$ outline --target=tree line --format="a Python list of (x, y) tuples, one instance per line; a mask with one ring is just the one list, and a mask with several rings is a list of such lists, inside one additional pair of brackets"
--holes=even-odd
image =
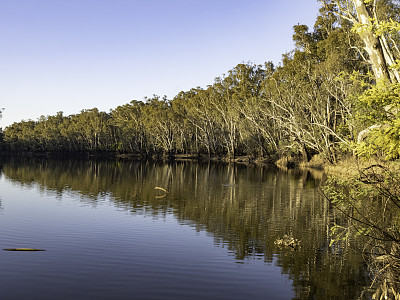
[[(91, 152), (130, 153), (142, 155), (162, 154), (167, 155), (186, 154), (233, 157), (240, 155), (265, 158), (292, 155), (308, 160), (314, 154), (319, 154), (327, 160), (333, 162), (356, 140), (359, 132), (365, 129), (365, 122), (357, 116), (361, 109), (357, 97), (377, 83), (383, 76), (393, 82), (399, 79), (397, 71), (391, 67), (400, 56), (398, 50), (399, 34), (389, 26), (400, 18), (398, 2), (389, 0), (371, 1), (360, 1), (330, 1), (324, 0), (312, 30), (305, 25), (295, 25), (293, 38), (296, 48), (282, 56), (282, 60), (278, 65), (268, 62), (263, 65), (248, 63), (239, 64), (205, 88), (198, 87), (180, 93), (170, 100), (155, 95), (142, 101), (134, 101), (107, 112), (100, 111), (96, 108), (84, 110), (77, 114), (65, 116), (60, 112), (52, 116), (43, 116), (36, 121), (31, 120), (18, 122), (6, 127), (2, 133), (3, 147), (10, 151)], [(367, 19), (376, 18), (376, 22), (364, 24), (363, 13), (370, 14)], [(376, 40), (371, 39), (378, 30), (383, 32)], [(345, 5), (353, 3), (352, 11)], [(379, 50), (378, 44), (386, 47)], [(386, 63), (380, 60), (388, 58)], [(362, 6), (366, 12), (357, 6)]]
[(295, 25), (293, 38), (297, 49), (284, 55), (281, 64), (275, 67), (270, 61), (264, 65), (241, 63), (206, 88), (196, 88), (180, 93), (170, 100), (156, 96), (140, 101), (134, 101), (107, 112), (102, 112), (95, 108), (84, 110), (77, 114), (65, 116), (60, 112), (53, 116), (43, 116), (36, 121), (32, 120), (17, 122), (5, 128), (2, 136), (8, 151), (94, 152), (115, 152), (148, 155), (157, 154), (193, 154), (234, 157), (238, 155), (248, 155), (266, 157), (277, 154), (301, 153), (305, 158), (314, 153), (321, 153), (330, 159), (335, 159), (338, 142), (351, 140), (354, 135), (350, 119), (352, 111), (347, 96), (353, 92), (354, 87), (343, 75), (339, 82), (337, 77), (344, 72), (348, 75), (357, 70), (366, 76), (368, 68), (357, 49), (349, 48), (347, 41), (360, 47), (361, 40), (352, 32), (350, 23), (334, 15), (332, 5), (321, 9), (312, 32), (304, 25)]

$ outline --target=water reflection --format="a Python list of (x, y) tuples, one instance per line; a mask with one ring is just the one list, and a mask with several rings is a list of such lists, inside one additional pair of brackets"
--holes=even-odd
[[(172, 163), (105, 161), (83, 161), (73, 160), (63, 161), (30, 159), (9, 161), (3, 165), (3, 172), (8, 179), (27, 187), (38, 185), (42, 192), (55, 192), (61, 202), (63, 193), (76, 193), (84, 204), (94, 206), (103, 201), (111, 201), (117, 208), (135, 214), (142, 214), (154, 217), (164, 217), (171, 213), (182, 224), (194, 227), (199, 231), (207, 231), (214, 239), (215, 245), (226, 248), (235, 256), (237, 263), (244, 263), (248, 260), (261, 259), (268, 263), (275, 261), (293, 282), (296, 299), (353, 299), (360, 295), (364, 286), (368, 285), (369, 278), (360, 256), (347, 248), (329, 247), (328, 229), (337, 216), (327, 202), (322, 200), (317, 188), (321, 179), (317, 179), (308, 172), (283, 172), (266, 168), (228, 164), (183, 162)], [(281, 249), (274, 245), (274, 240), (286, 234), (301, 240), (302, 247), (295, 251), (286, 248)], [(161, 192), (154, 187), (161, 187), (169, 192), (164, 197), (158, 197)]]

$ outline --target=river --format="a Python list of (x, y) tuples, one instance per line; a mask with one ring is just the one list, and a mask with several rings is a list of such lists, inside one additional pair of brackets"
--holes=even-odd
[[(309, 172), (283, 171), (265, 167), (215, 163), (181, 162), (168, 163), (152, 162), (28, 159), (11, 159), (0, 161), (0, 248), (38, 248), (46, 251), (0, 251), (0, 283), (1, 299), (270, 299), (357, 299), (371, 282), (360, 253), (344, 245), (329, 245), (329, 228), (340, 216), (321, 195), (319, 187), (323, 178)], [(286, 235), (300, 241), (300, 246), (296, 248), (275, 245), (275, 241)]]

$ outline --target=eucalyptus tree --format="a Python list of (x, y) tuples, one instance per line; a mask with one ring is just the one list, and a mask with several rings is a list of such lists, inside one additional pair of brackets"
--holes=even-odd
[[(360, 56), (364, 57), (373, 73), (375, 79), (363, 93), (355, 93), (355, 115), (361, 128), (368, 127), (359, 133), (355, 149), (359, 156), (366, 157), (372, 155), (383, 154), (386, 159), (396, 159), (400, 158), (399, 143), (400, 116), (399, 111), (400, 81), (398, 66), (400, 33), (399, 14), (400, 9), (398, 1), (382, 0), (351, 0), (346, 1), (324, 1), (325, 4), (334, 4), (335, 14), (353, 25), (353, 31), (362, 42), (362, 48), (357, 47)], [(337, 242), (341, 237), (346, 239), (357, 237), (359, 242), (364, 242), (363, 247), (369, 260), (371, 272), (377, 288), (374, 299), (400, 298), (399, 290), (400, 284), (399, 275), (400, 248), (399, 211), (399, 184), (398, 171), (375, 165), (363, 170), (356, 177), (343, 179), (332, 178), (325, 191), (327, 198), (344, 213), (348, 220), (347, 224), (339, 224), (332, 229), (333, 237)]]
[(189, 120), (188, 115), (188, 105), (189, 97), (190, 93), (181, 92), (175, 96), (171, 102), (171, 109), (174, 116), (174, 120), (177, 131), (175, 135), (176, 145), (175, 144), (177, 153), (191, 154), (195, 154), (199, 155), (200, 151), (199, 147), (197, 129)]
[[(371, 86), (374, 89), (380, 90), (381, 95), (377, 98), (381, 100), (381, 103), (385, 103), (384, 110), (388, 111), (387, 119), (396, 119), (397, 117), (393, 115), (394, 108), (397, 104), (389, 99), (383, 100), (382, 95), (387, 91), (397, 88), (389, 84), (400, 84), (400, 52), (399, 48), (400, 42), (400, 2), (391, 0), (371, 0), (367, 1), (355, 0), (342, 1), (336, 0), (334, 1), (324, 1), (325, 6), (330, 5), (336, 6), (335, 13), (342, 18), (340, 19), (349, 21), (353, 27), (353, 31), (361, 38), (364, 51), (359, 50), (360, 53), (370, 65), (375, 77), (377, 87)], [(373, 143), (377, 142), (375, 140), (376, 134), (385, 134), (385, 130), (391, 127), (396, 131), (396, 127), (386, 123), (381, 123), (378, 119), (376, 123), (363, 123), (366, 119), (361, 117), (358, 122), (360, 129), (357, 140), (358, 144), (357, 148), (363, 147), (367, 140)], [(365, 105), (368, 101), (358, 99), (364, 112), (369, 109)], [(369, 107), (370, 112), (378, 108), (375, 100), (375, 107)], [(366, 153), (365, 149), (361, 152)], [(370, 97), (366, 94), (366, 98)]]
[(148, 99), (142, 109), (144, 118), (143, 123), (150, 140), (153, 152), (159, 153), (163, 152), (168, 155), (174, 154), (176, 149), (175, 144), (176, 140), (177, 128), (174, 115), (171, 109), (171, 103), (165, 97), (161, 99), (159, 96), (154, 95), (154, 97)]
[(199, 128), (204, 135), (203, 140), (208, 152), (213, 151), (233, 158), (237, 154), (244, 154), (252, 150), (248, 142), (253, 138), (257, 139), (256, 135), (248, 126), (248, 121), (245, 116), (246, 105), (259, 96), (261, 89), (261, 85), (264, 79), (264, 70), (259, 66), (248, 64), (238, 64), (236, 67), (229, 71), (227, 76), (219, 77), (216, 78), (213, 85), (204, 90), (196, 90), (192, 100), (192, 112), (194, 117), (192, 122)]
[(286, 55), (283, 60), (282, 66), (277, 68), (266, 84), (265, 101), (269, 104), (265, 106), (268, 110), (268, 116), (274, 120), (274, 122), (282, 133), (283, 137), (278, 146), (281, 150), (287, 149), (291, 152), (301, 151), (305, 160), (308, 156), (307, 149), (311, 149), (320, 150), (316, 137), (312, 132), (310, 115), (316, 110), (316, 107), (311, 107), (312, 102), (307, 102), (307, 97), (303, 93), (307, 91), (313, 91), (313, 86), (306, 68), (309, 66), (309, 62), (298, 55), (294, 56)]
[(377, 81), (384, 80), (395, 83), (400, 81), (400, 74), (396, 66), (400, 57), (400, 52), (398, 47), (399, 37), (399, 13), (400, 9), (398, 1), (384, 0), (339, 0), (327, 1), (322, 1), (325, 5), (333, 3), (336, 4), (338, 15), (352, 23), (354, 27), (354, 31), (358, 34), (364, 43), (363, 47), (368, 56), (367, 58), (371, 66)]
[(312, 153), (321, 153), (332, 162), (336, 159), (338, 144), (343, 143), (348, 143), (352, 136), (353, 130), (350, 122), (352, 111), (352, 103), (348, 101), (348, 97), (354, 88), (349, 81), (343, 79), (354, 71), (363, 69), (362, 59), (356, 49), (349, 47), (349, 42), (357, 42), (355, 35), (350, 32), (350, 26), (339, 22), (337, 18), (323, 7), (315, 24), (313, 32), (309, 32), (307, 26), (303, 25), (294, 26), (294, 33), (293, 37), (296, 47), (294, 51), (283, 56), (282, 65), (275, 69), (272, 75), (266, 78), (264, 96), (265, 105), (268, 115), (282, 132), (280, 142), (277, 148), (281, 150), (286, 148), (294, 152), (301, 151), (303, 159), (308, 159)]
[(294, 153), (300, 151), (304, 160), (308, 160), (312, 152), (317, 153), (325, 153), (329, 159), (330, 155), (330, 136), (335, 133), (330, 127), (329, 121), (330, 113), (330, 107), (329, 98), (321, 95), (320, 85), (313, 74), (310, 69), (310, 63), (301, 52), (297, 52), (294, 56), (286, 56), (283, 61), (283, 65), (276, 70), (272, 77), (268, 79), (266, 96), (265, 101), (269, 104), (265, 106), (269, 116), (280, 130), (283, 139), (279, 143), (278, 147), (282, 152), (285, 148), (290, 152)]
[[(259, 156), (263, 156), (270, 153), (270, 149), (269, 144), (275, 145), (276, 141), (272, 138), (271, 127), (268, 121), (268, 116), (259, 112), (263, 104), (261, 100), (263, 90), (263, 86), (267, 73), (272, 72), (273, 66), (266, 64), (267, 67), (271, 67), (268, 72), (264, 66), (247, 63), (245, 64), (237, 64), (237, 66), (228, 72), (228, 76), (223, 79), (225, 85), (229, 86), (229, 94), (230, 100), (229, 104), (230, 114), (235, 121), (237, 131), (236, 135), (236, 140), (232, 140), (240, 152)], [(230, 137), (235, 137), (232, 133)]]
[(26, 121), (16, 122), (11, 125), (6, 127), (4, 133), (4, 139), (8, 146), (11, 151), (33, 151), (38, 150), (39, 147), (37, 138), (36, 138), (34, 133), (36, 122), (31, 120)]
[(133, 100), (128, 104), (121, 106), (119, 106), (111, 112), (111, 119), (110, 123), (115, 127), (115, 139), (114, 143), (117, 145), (116, 149), (123, 152), (140, 153), (146, 153), (147, 149), (147, 135), (145, 131), (143, 111), (144, 102)]
[(61, 124), (59, 124), (59, 128), (60, 134), (62, 139), (65, 140), (65, 146), (63, 147), (63, 151), (74, 152), (83, 150), (80, 145), (78, 139), (79, 141), (78, 137), (79, 133), (75, 132), (70, 129), (72, 122), (71, 120), (72, 118), (71, 114), (70, 116), (64, 116)]
[(218, 122), (217, 123), (216, 111), (210, 100), (210, 95), (212, 90), (212, 86), (210, 86), (206, 89), (200, 89), (202, 88), (192, 89), (187, 92), (183, 92), (178, 96), (182, 99), (185, 99), (185, 116), (188, 123), (194, 131), (194, 147), (199, 153), (206, 152), (209, 156), (221, 153), (220, 144), (221, 129)]
[(101, 151), (108, 150), (108, 146), (110, 145), (108, 121), (110, 117), (106, 112), (101, 112), (96, 108), (91, 109), (83, 110), (78, 114), (70, 116), (70, 118), (67, 131), (71, 138), (75, 139), (80, 151)]
[(34, 134), (37, 138), (40, 145), (41, 150), (46, 151), (59, 151), (63, 150), (66, 145), (66, 141), (60, 132), (60, 126), (63, 121), (63, 112), (59, 112), (54, 116), (41, 116), (38, 121), (34, 129)]
[(232, 81), (232, 77), (229, 76), (223, 79), (217, 77), (211, 90), (210, 88), (209, 100), (215, 111), (215, 115), (217, 123), (221, 129), (221, 138), (222, 144), (229, 158), (230, 157), (235, 157), (236, 151), (240, 138), (238, 129), (239, 117), (237, 106), (233, 97), (233, 92), (232, 90), (234, 82)]

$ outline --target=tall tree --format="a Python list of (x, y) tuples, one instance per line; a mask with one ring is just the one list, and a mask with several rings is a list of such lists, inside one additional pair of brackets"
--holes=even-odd
[[(392, 19), (388, 19), (388, 14), (382, 15), (379, 10), (390, 6), (393, 10), (399, 11), (399, 5), (395, 1), (377, 0), (334, 0), (333, 2), (337, 5), (340, 16), (349, 21), (354, 25), (354, 30), (358, 33), (364, 44), (364, 48), (368, 55), (369, 61), (377, 81), (386, 80), (393, 83), (400, 82), (400, 74), (398, 69), (394, 68), (396, 64), (396, 60), (400, 58), (400, 54), (399, 49), (392, 35), (396, 30), (400, 30), (399, 24)], [(326, 5), (331, 3), (331, 1), (322, 1)]]
[(129, 103), (123, 106), (119, 106), (111, 112), (111, 124), (116, 128), (115, 133), (115, 142), (117, 150), (123, 152), (144, 153), (146, 150), (146, 146), (147, 140), (143, 122), (143, 115), (142, 110), (145, 103), (138, 101), (134, 100)]

